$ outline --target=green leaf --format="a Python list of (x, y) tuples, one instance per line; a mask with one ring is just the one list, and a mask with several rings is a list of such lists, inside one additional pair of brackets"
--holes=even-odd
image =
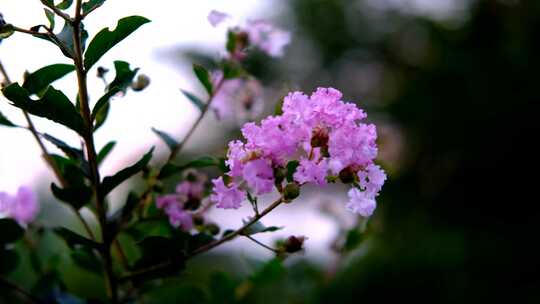
[(153, 152), (154, 148), (152, 148), (137, 162), (131, 166), (128, 167), (116, 173), (115, 175), (106, 177), (103, 180), (101, 187), (101, 195), (105, 196), (120, 184), (132, 176), (136, 174), (146, 167), (151, 159)]
[(20, 260), (16, 250), (12, 249), (4, 249), (0, 247), (0, 274), (8, 274), (12, 272), (16, 269), (18, 265)]
[(17, 126), (10, 121), (0, 112), (0, 125), (6, 126), (9, 127), (15, 127)]
[(42, 68), (28, 75), (25, 80), (23, 84), (23, 88), (27, 90), (31, 94), (36, 94), (46, 89), (48, 85), (61, 78), (66, 75), (75, 70), (75, 66), (70, 64), (54, 64)]
[[(69, 58), (74, 58), (75, 51), (75, 47), (73, 41), (73, 30), (72, 25), (66, 22), (60, 33), (57, 34), (58, 41), (54, 39), (49, 36), (45, 36), (41, 35), (35, 37), (44, 39), (49, 41), (53, 43), (58, 46), (64, 55)], [(80, 23), (81, 41), (81, 46), (82, 50), (84, 50), (88, 36), (88, 32), (84, 28), (83, 23)]]
[(109, 107), (110, 99), (115, 95), (120, 92), (124, 92), (127, 88), (132, 82), (138, 70), (138, 68), (131, 70), (129, 63), (122, 61), (114, 61), (116, 75), (113, 81), (108, 85), (108, 90), (97, 102), (94, 107), (92, 111), (92, 119), (97, 121), (94, 126), (94, 130), (96, 130), (103, 124), (107, 117), (109, 112)]
[(72, 251), (70, 256), (75, 264), (81, 268), (85, 270), (89, 271), (98, 275), (102, 275), (102, 270), (103, 268), (101, 262), (92, 251), (85, 248), (81, 248)]
[(344, 251), (350, 251), (354, 249), (360, 245), (364, 238), (361, 232), (356, 228), (352, 229), (350, 229), (347, 233), (346, 239), (343, 248)]
[(201, 99), (189, 92), (184, 90), (181, 90), (182, 93), (201, 111), (204, 111), (206, 105)]
[(210, 75), (208, 71), (202, 66), (195, 64), (193, 66), (193, 70), (196, 75), (198, 79), (205, 88), (209, 95), (212, 95), (213, 90), (213, 86), (212, 84)]
[(51, 186), (51, 190), (54, 196), (60, 200), (67, 203), (77, 210), (78, 210), (88, 203), (89, 203), (92, 197), (93, 193), (91, 188), (83, 184), (74, 185), (66, 188), (61, 188), (52, 182)]
[(115, 146), (117, 142), (115, 141), (110, 141), (100, 150), (97, 156), (97, 160), (98, 164), (101, 164), (108, 155), (112, 150)]
[(288, 162), (286, 167), (287, 171), (287, 173), (286, 178), (288, 182), (293, 182), (294, 180), (293, 176), (297, 169), (299, 165), (299, 162), (295, 160)]
[(131, 16), (120, 19), (115, 30), (111, 31), (107, 28), (101, 30), (93, 39), (90, 43), (86, 52), (85, 51), (84, 66), (87, 71), (108, 51), (144, 24), (145, 24), (151, 21), (141, 16)]
[[(251, 235), (259, 233), (270, 232), (274, 232), (283, 229), (283, 227), (271, 226), (267, 227), (263, 225), (259, 220), (240, 233), (243, 235)], [(249, 221), (250, 220), (242, 220), (244, 225), (246, 225)]]
[(82, 118), (73, 105), (69, 100), (62, 92), (55, 89), (50, 85), (42, 98), (36, 101), (31, 99), (28, 92), (18, 84), (14, 83), (2, 90), (6, 98), (13, 102), (13, 105), (26, 111), (34, 115), (46, 118), (61, 124), (75, 131), (83, 136), (85, 127)]
[(121, 217), (123, 222), (127, 222), (130, 219), (133, 212), (137, 206), (140, 200), (137, 194), (133, 193), (135, 192), (130, 192), (128, 195), (126, 202), (122, 208), (121, 211)]
[(137, 244), (141, 251), (141, 258), (134, 264), (134, 269), (146, 268), (155, 265), (168, 262), (173, 263), (165, 268), (158, 269), (154, 272), (149, 273), (145, 276), (148, 278), (156, 278), (170, 276), (176, 274), (185, 267), (184, 262), (184, 244), (187, 243), (185, 239), (161, 237), (162, 236), (151, 236), (144, 239)]
[(44, 8), (45, 15), (49, 22), (49, 28), (52, 30), (50, 31), (54, 30), (55, 24), (55, 14), (50, 10), (46, 8)]
[(77, 246), (81, 246), (90, 248), (100, 250), (101, 244), (91, 240), (72, 231), (66, 228), (63, 227), (54, 229), (54, 232), (67, 243), (68, 246), (72, 249), (76, 248)]
[(70, 146), (64, 142), (46, 133), (44, 134), (40, 134), (42, 137), (56, 146), (70, 158), (77, 161), (84, 161), (84, 155), (82, 150), (75, 148), (74, 148)]
[(227, 34), (226, 48), (229, 53), (234, 53), (236, 49), (236, 41), (237, 41), (235, 32), (233, 31), (228, 31)]
[(24, 235), (24, 231), (18, 223), (11, 219), (3, 218), (5, 219), (0, 219), (0, 245), (8, 243), (12, 243), (20, 239)]
[(151, 130), (166, 143), (170, 150), (173, 151), (179, 144), (175, 139), (168, 134), (164, 132), (154, 128), (151, 129)]
[(0, 26), (0, 41), (9, 37), (14, 33), (14, 29), (13, 25), (9, 24), (5, 24), (5, 25)]
[(57, 8), (61, 10), (64, 10), (69, 8), (72, 4), (73, 0), (65, 0), (60, 3), (56, 5)]
[(176, 165), (171, 163), (167, 164), (162, 168), (158, 178), (165, 178), (174, 174), (180, 173), (186, 169), (191, 168), (201, 168), (206, 167), (219, 166), (219, 161), (214, 158), (206, 156), (194, 160), (182, 165)]
[(102, 5), (103, 5), (106, 0), (89, 0), (83, 3), (82, 4), (82, 8), (83, 14), (86, 14), (94, 10)]

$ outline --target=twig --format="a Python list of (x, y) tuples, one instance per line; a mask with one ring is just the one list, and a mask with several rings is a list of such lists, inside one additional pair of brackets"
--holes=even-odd
[[(283, 198), (279, 198), (279, 199), (275, 201), (258, 215), (249, 220), (245, 225), (233, 232), (220, 239), (198, 248), (189, 254), (185, 258), (186, 260), (208, 251), (220, 245), (233, 239), (237, 236), (242, 234), (246, 230), (261, 219), (263, 217), (273, 210), (283, 202)], [(172, 264), (172, 262), (166, 262), (142, 270), (133, 272), (121, 278), (120, 277), (120, 282), (130, 281), (131, 280), (136, 279), (154, 271), (164, 269), (170, 267)]]
[[(28, 126), (26, 129), (30, 131), (37, 143), (42, 153), (42, 157), (46, 163), (53, 172), (59, 183), (64, 187), (65, 187), (69, 184), (62, 175), (60, 170), (50, 155), (48, 151), (38, 133), (36, 129), (30, 116), (26, 110), (21, 109), (22, 112), (27, 122)], [(91, 239), (95, 241), (95, 237), (87, 222), (85, 221), (80, 212), (70, 205), (69, 205), (81, 223)], [(4, 76), (5, 81), (8, 85), (12, 83), (10, 78), (1, 61), (0, 62), (0, 73)]]
[(70, 18), (71, 17), (54, 6), (54, 4), (52, 0), (50, 4), (43, 0), (41, 0), (42, 4), (49, 8), (50, 9), (56, 14), (65, 20), (66, 22), (71, 23), (74, 21)]
[(244, 235), (244, 236), (252, 241), (257, 244), (264, 248), (265, 248), (273, 252), (274, 253), (279, 254), (279, 251), (257, 240), (249, 235)]
[(37, 298), (32, 295), (21, 287), (5, 278), (1, 277), (0, 278), (0, 284), (5, 286), (14, 290), (25, 297), (28, 301), (28, 303), (43, 303)]
[(93, 126), (89, 104), (87, 81), (87, 72), (84, 67), (82, 50), (80, 25), (82, 20), (81, 10), (82, 0), (76, 0), (75, 17), (71, 21), (73, 29), (74, 55), (73, 59), (76, 70), (79, 91), (80, 109), (81, 115), (86, 124), (83, 138), (85, 143), (86, 150), (91, 173), (92, 186), (96, 201), (96, 207), (102, 234), (103, 249), (101, 252), (104, 262), (108, 293), (111, 303), (116, 304), (118, 300), (117, 280), (113, 270), (111, 251), (111, 247), (113, 239), (108, 229), (104, 198), (105, 195), (101, 193), (101, 181), (98, 167), (97, 158), (93, 135)]

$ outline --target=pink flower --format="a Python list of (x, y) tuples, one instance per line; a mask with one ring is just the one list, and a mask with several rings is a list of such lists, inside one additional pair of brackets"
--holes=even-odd
[(178, 205), (169, 205), (165, 210), (166, 214), (168, 215), (170, 224), (174, 227), (186, 231), (190, 231), (193, 227), (193, 220), (192, 215), (189, 211), (184, 210)]
[(214, 27), (216, 27), (227, 19), (231, 16), (225, 13), (214, 10), (213, 10), (209, 13), (208, 18), (208, 20), (210, 24)]
[(353, 188), (348, 191), (349, 201), (345, 208), (364, 217), (368, 217), (372, 215), (376, 207), (376, 202), (374, 198), (369, 196), (366, 192), (363, 192), (356, 188)]
[(379, 166), (374, 164), (369, 164), (365, 170), (358, 171), (359, 183), (363, 190), (369, 193), (375, 197), (381, 189), (387, 177), (384, 171)]
[(284, 49), (291, 41), (291, 34), (288, 32), (277, 28), (267, 21), (261, 20), (256, 20), (254, 21), (249, 21), (246, 29), (248, 33), (250, 43), (258, 48), (270, 56), (275, 57), (283, 57)]
[[(250, 120), (261, 113), (263, 109), (263, 101), (262, 97), (263, 91), (261, 84), (255, 78), (237, 78), (231, 79), (223, 80), (219, 89), (213, 99), (210, 107), (215, 113), (218, 119), (223, 120), (231, 120), (243, 122)], [(215, 86), (222, 81), (223, 74), (220, 70), (212, 73), (213, 82)]]
[(30, 189), (26, 187), (20, 187), (15, 196), (4, 192), (0, 193), (0, 216), (8, 217), (13, 219), (23, 226), (25, 226), (34, 220), (37, 216), (39, 212), (39, 205), (35, 193)]
[(241, 205), (242, 201), (245, 199), (246, 195), (245, 191), (239, 190), (237, 185), (233, 185), (230, 187), (228, 187), (224, 184), (222, 176), (213, 180), (212, 181), (213, 185), (214, 183), (213, 193), (211, 196), (211, 201), (217, 204), (216, 207), (220, 208), (229, 209), (238, 209)]
[(320, 186), (326, 185), (326, 178), (328, 170), (328, 162), (324, 159), (318, 162), (306, 158), (302, 158), (298, 167), (294, 175), (294, 180), (301, 184), (312, 182), (316, 183)]
[(255, 159), (245, 164), (243, 171), (243, 178), (247, 183), (250, 188), (254, 189), (256, 194), (259, 195), (271, 192), (274, 184), (273, 170), (271, 166), (267, 160), (261, 159)]
[(178, 197), (177, 195), (171, 194), (167, 194), (169, 195), (158, 196), (156, 199), (156, 204), (157, 208), (162, 209), (164, 209), (172, 205), (174, 205), (179, 204)]

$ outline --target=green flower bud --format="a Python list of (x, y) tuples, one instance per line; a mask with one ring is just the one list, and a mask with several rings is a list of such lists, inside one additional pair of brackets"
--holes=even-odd
[(297, 183), (293, 182), (292, 183), (288, 183), (285, 187), (283, 192), (283, 196), (285, 200), (285, 202), (290, 202), (299, 196), (300, 192), (300, 187)]

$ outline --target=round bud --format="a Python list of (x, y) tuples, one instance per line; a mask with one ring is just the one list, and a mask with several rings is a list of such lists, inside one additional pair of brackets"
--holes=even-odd
[(285, 187), (283, 192), (283, 196), (286, 202), (289, 202), (298, 197), (300, 193), (300, 187), (297, 183), (293, 182), (292, 183), (288, 183)]
[(284, 248), (287, 253), (294, 253), (303, 250), (303, 246), (304, 242), (307, 238), (303, 236), (291, 236), (285, 241), (284, 246)]
[(356, 175), (356, 171), (350, 166), (348, 166), (340, 171), (339, 173), (339, 177), (342, 182), (346, 184), (352, 183), (356, 181), (357, 176)]
[(215, 235), (219, 234), (220, 231), (220, 227), (216, 224), (214, 223), (210, 223), (205, 226), (205, 227), (208, 232), (213, 235)]
[(97, 77), (100, 78), (104, 78), (105, 76), (109, 71), (110, 70), (101, 66), (100, 65), (97, 69)]
[(147, 76), (143, 74), (140, 74), (135, 81), (131, 84), (131, 88), (135, 91), (141, 91), (145, 89), (150, 83), (150, 78)]

